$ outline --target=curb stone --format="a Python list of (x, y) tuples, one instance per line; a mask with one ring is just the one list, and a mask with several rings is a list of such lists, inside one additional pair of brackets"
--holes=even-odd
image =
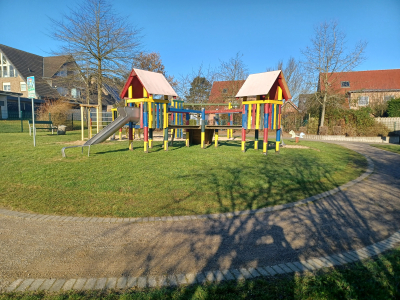
[[(246, 268), (222, 270), (217, 270), (205, 272), (182, 274), (174, 274), (157, 276), (155, 275), (136, 277), (85, 278), (57, 279), (43, 279), (21, 278), (17, 279), (4, 288), (4, 292), (46, 291), (53, 292), (59, 292), (75, 290), (123, 290), (131, 288), (161, 287), (166, 286), (172, 287), (182, 285), (213, 283), (235, 280), (237, 281), (262, 277), (271, 277), (278, 275), (292, 274), (293, 273), (300, 274), (324, 268), (330, 268), (334, 266), (340, 266), (355, 262), (378, 255), (384, 251), (392, 249), (398, 244), (400, 244), (400, 231), (396, 231), (391, 237), (369, 246), (357, 250), (353, 250), (318, 258), (311, 258), (305, 261), (298, 261), (282, 263), (278, 265), (268, 266), (259, 266), (255, 268)], [(370, 250), (379, 248), (379, 251)]]

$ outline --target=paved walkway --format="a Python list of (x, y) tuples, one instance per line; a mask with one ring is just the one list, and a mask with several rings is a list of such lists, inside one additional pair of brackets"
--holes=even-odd
[(252, 212), (234, 217), (229, 215), (200, 218), (171, 220), (89, 219), (59, 218), (21, 214), (10, 215), (7, 211), (0, 212), (0, 288), (7, 290), (51, 290), (121, 288), (140, 286), (172, 285), (186, 283), (246, 278), (317, 269), (326, 266), (343, 264), (380, 253), (400, 242), (400, 156), (363, 144), (345, 144), (348, 148), (353, 149), (371, 158), (374, 164), (374, 172), (362, 181), (347, 185), (347, 189), (325, 194), (325, 197), (305, 205), (279, 208), (279, 210)]

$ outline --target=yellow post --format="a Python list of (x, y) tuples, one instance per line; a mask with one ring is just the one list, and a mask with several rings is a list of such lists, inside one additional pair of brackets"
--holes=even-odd
[(215, 130), (215, 147), (218, 147), (218, 130)]
[[(256, 105), (256, 112), (255, 129), (255, 134), (254, 149), (257, 150), (258, 150), (258, 139), (260, 118), (260, 105), (258, 102)], [(259, 96), (256, 97), (259, 98)]]
[(255, 129), (259, 129), (260, 128), (259, 124), (260, 126), (260, 104), (256, 104), (256, 122), (255, 127), (256, 125)]
[[(227, 129), (227, 137), (228, 139), (233, 137), (233, 133), (232, 129)], [(228, 107), (228, 109), (232, 109), (232, 105), (231, 102), (229, 102)], [(228, 120), (229, 126), (230, 124), (230, 120)]]
[(84, 110), (83, 106), (79, 107), (81, 108), (81, 138), (83, 142), (84, 139), (84, 113), (83, 109)]
[(99, 133), (100, 123), (99, 124), (100, 120), (99, 111), (99, 106), (96, 107), (96, 111), (97, 125), (96, 123), (97, 127), (96, 130), (97, 132), (95, 133)]
[(186, 130), (186, 147), (187, 147), (191, 146), (189, 144), (189, 132), (190, 131)]
[(89, 106), (88, 111), (88, 125), (89, 123), (88, 129), (89, 139), (92, 138), (92, 130), (91, 115), (91, 110)]
[[(279, 112), (279, 111), (277, 112), (278, 108), (279, 110), (279, 105), (276, 105), (276, 107), (274, 111), (275, 114), (274, 119), (274, 123), (276, 130), (280, 130), (280, 128), (276, 128), (277, 124), (279, 124), (279, 122), (276, 122), (277, 117), (280, 117)], [(282, 100), (282, 91), (281, 87), (278, 86), (278, 100)], [(276, 152), (279, 152), (280, 142), (278, 141), (276, 141)]]
[(153, 114), (152, 103), (150, 103), (152, 102), (148, 103), (148, 117), (149, 115), (148, 122), (148, 126), (149, 130), (151, 128), (153, 128)]
[(131, 99), (132, 99), (133, 95), (133, 89), (132, 84), (130, 87), (129, 85), (128, 92), (128, 98)]
[(248, 107), (248, 111), (247, 115), (248, 119), (247, 129), (253, 129), (251, 128), (252, 120), (252, 104), (249, 104)]

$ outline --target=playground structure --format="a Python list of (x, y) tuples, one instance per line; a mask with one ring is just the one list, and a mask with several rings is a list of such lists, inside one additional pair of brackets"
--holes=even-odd
[[(282, 72), (280, 69), (276, 71), (267, 72), (249, 75), (243, 85), (237, 93), (236, 98), (242, 98), (242, 143), (241, 148), (243, 152), (245, 151), (246, 135), (246, 130), (251, 129), (255, 130), (254, 148), (258, 149), (259, 130), (263, 130), (263, 154), (267, 155), (268, 137), (268, 129), (276, 130), (276, 145), (275, 150), (279, 153), (281, 138), (281, 108), (283, 104), (283, 98), (286, 100), (292, 99)], [(247, 99), (250, 97), (255, 98), (255, 100)]]
[[(143, 130), (144, 140), (144, 152), (147, 153), (153, 146), (153, 133), (156, 128), (163, 131), (163, 150), (168, 151), (168, 143), (169, 129), (171, 129), (171, 144), (176, 138), (183, 138), (183, 132), (185, 132), (186, 147), (192, 144), (200, 144), (203, 149), (211, 142), (214, 134), (215, 146), (218, 147), (218, 141), (219, 129), (227, 130), (228, 138), (232, 136), (233, 129), (241, 129), (242, 133), (241, 151), (246, 152), (246, 130), (255, 130), (254, 149), (258, 149), (259, 130), (263, 130), (264, 134), (263, 141), (263, 153), (267, 155), (268, 135), (268, 129), (276, 130), (275, 152), (279, 152), (281, 139), (281, 107), (284, 99), (290, 99), (291, 97), (281, 70), (250, 75), (236, 95), (236, 100), (242, 98), (242, 108), (232, 110), (232, 105), (228, 103), (228, 109), (216, 110), (196, 110), (183, 108), (183, 101), (177, 100), (177, 95), (166, 79), (162, 74), (133, 68), (120, 95), (125, 102), (125, 107), (119, 107), (117, 111), (113, 110), (113, 121), (103, 129), (81, 146), (64, 147), (61, 152), (65, 158), (65, 148), (88, 146), (90, 151), (90, 146), (102, 142), (119, 130), (120, 140), (122, 136), (122, 127), (128, 125), (129, 150), (133, 150), (134, 129)], [(242, 125), (233, 125), (233, 117), (235, 113), (242, 114)], [(215, 125), (206, 125), (206, 114), (215, 114)], [(222, 114), (228, 114), (229, 125), (221, 125), (218, 118)], [(197, 114), (200, 125), (190, 125), (190, 114)]]

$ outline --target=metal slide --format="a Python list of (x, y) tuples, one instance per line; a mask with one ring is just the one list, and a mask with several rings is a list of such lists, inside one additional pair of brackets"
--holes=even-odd
[(105, 127), (97, 134), (90, 139), (83, 145), (66, 147), (62, 148), (62, 157), (66, 157), (65, 153), (65, 149), (70, 148), (78, 147), (82, 147), (82, 153), (83, 151), (83, 147), (87, 146), (89, 147), (88, 156), (90, 152), (90, 146), (96, 144), (100, 143), (104, 141), (113, 134), (119, 129), (129, 122), (138, 123), (140, 119), (140, 109), (133, 107), (118, 107), (117, 109), (119, 117)]

